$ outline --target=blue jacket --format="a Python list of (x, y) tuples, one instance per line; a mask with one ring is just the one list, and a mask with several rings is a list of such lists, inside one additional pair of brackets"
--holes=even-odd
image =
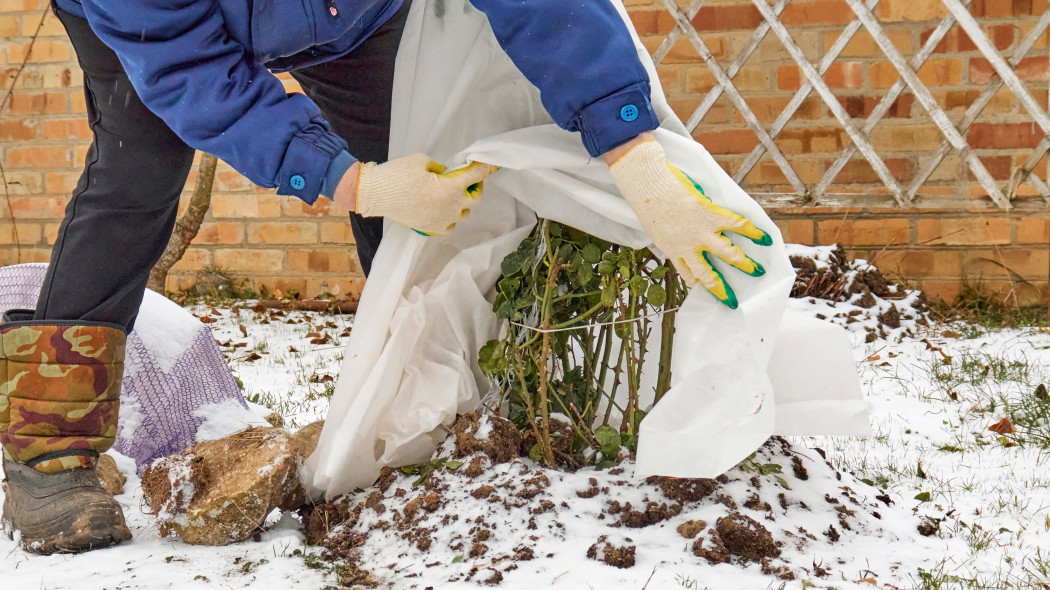
[[(330, 198), (339, 180), (354, 161), (344, 141), (332, 132), (315, 104), (302, 94), (288, 94), (271, 72), (303, 67), (347, 54), (400, 8), (401, 0), (57, 0), (60, 8), (86, 18), (101, 40), (115, 51), (145, 105), (163, 119), (189, 145), (218, 156), (254, 182), (313, 204), (320, 193)], [(587, 151), (595, 157), (659, 125), (651, 106), (649, 80), (622, 19), (608, 0), (469, 0), (487, 16), (500, 44), (526, 78), (540, 89), (543, 105), (556, 123), (567, 130), (580, 132)]]

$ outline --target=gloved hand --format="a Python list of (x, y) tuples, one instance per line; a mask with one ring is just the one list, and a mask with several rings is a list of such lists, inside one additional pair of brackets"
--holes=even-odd
[(363, 216), (378, 216), (387, 217), (426, 235), (444, 234), (452, 230), (456, 223), (468, 214), (471, 207), (477, 204), (482, 191), (482, 181), (499, 167), (477, 162), (446, 173), (446, 167), (433, 161), (426, 155), (417, 153), (392, 160), (382, 164), (361, 163), (357, 186), (356, 211)]
[(743, 272), (756, 277), (764, 274), (764, 269), (730, 241), (723, 232), (731, 231), (748, 238), (758, 245), (772, 244), (770, 236), (747, 219), (710, 201), (698, 183), (669, 162), (660, 144), (654, 140), (648, 140), (634, 146), (609, 166), (617, 186), (658, 248), (669, 258), (689, 286), (699, 283), (730, 308), (736, 308), (738, 304), (735, 294), (720, 272), (712, 264), (709, 256), (713, 254)]

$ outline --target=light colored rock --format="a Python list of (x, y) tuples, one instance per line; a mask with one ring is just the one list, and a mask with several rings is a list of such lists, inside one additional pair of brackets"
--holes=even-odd
[(113, 457), (105, 454), (99, 456), (97, 464), (97, 473), (103, 487), (110, 495), (115, 496), (124, 493), (124, 486), (127, 478), (119, 470)]
[(161, 534), (177, 533), (186, 543), (206, 545), (224, 545), (246, 539), (260, 531), (266, 517), (274, 508), (293, 509), (302, 504), (305, 498), (299, 479), (300, 460), (293, 437), (281, 428), (250, 428), (245, 431), (217, 440), (201, 442), (181, 452), (153, 463), (143, 472), (142, 485), (147, 501), (157, 517)]
[(294, 433), (293, 437), (295, 441), (296, 449), (300, 457), (301, 461), (305, 461), (315, 450), (324, 424), (323, 420), (306, 425)]

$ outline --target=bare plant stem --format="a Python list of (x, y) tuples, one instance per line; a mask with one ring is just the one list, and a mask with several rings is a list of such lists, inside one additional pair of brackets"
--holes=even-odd
[(675, 327), (675, 312), (680, 302), (680, 294), (678, 288), (678, 276), (673, 266), (668, 263), (668, 271), (664, 278), (664, 285), (667, 298), (664, 307), (665, 312), (662, 319), (661, 328), (660, 356), (658, 371), (658, 378), (655, 391), (654, 404), (659, 402), (670, 388), (672, 373), (671, 365)]

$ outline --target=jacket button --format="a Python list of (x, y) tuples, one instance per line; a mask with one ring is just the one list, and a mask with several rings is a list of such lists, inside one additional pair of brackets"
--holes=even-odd
[(306, 187), (306, 182), (303, 176), (297, 174), (292, 176), (289, 180), (290, 185), (293, 189), (300, 190)]
[(620, 117), (623, 121), (628, 122), (633, 122), (638, 118), (639, 114), (638, 108), (634, 104), (630, 104), (623, 106), (620, 112)]

